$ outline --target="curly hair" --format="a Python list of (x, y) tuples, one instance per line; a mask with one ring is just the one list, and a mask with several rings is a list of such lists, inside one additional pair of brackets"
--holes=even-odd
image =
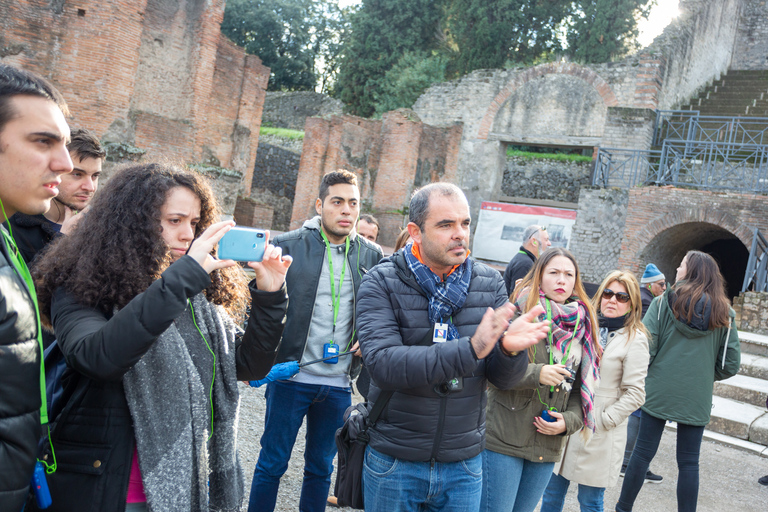
[[(201, 218), (195, 229), (195, 238), (220, 217), (220, 211), (211, 187), (204, 177), (194, 172), (169, 164), (150, 163), (129, 165), (117, 171), (93, 199), (90, 209), (70, 235), (60, 238), (45, 249), (33, 268), (41, 314), (50, 326), (49, 315), (53, 293), (62, 286), (81, 303), (109, 315), (116, 308), (122, 308), (151, 285), (172, 262), (168, 247), (161, 234), (161, 209), (171, 190), (177, 187), (186, 187), (201, 200)], [(214, 271), (210, 274), (211, 284), (204, 292), (210, 302), (223, 306), (233, 318), (240, 320), (250, 299), (245, 274), (240, 267), (231, 267)]]

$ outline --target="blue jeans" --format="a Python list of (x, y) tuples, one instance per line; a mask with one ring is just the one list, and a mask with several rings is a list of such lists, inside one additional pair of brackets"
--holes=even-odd
[[(627, 468), (616, 508), (616, 512), (631, 512), (635, 500), (643, 484), (647, 470), (657, 451), (666, 421), (652, 416), (643, 411), (641, 417), (640, 428), (636, 445)], [(678, 512), (696, 512), (699, 483), (699, 462), (700, 448), (704, 430), (704, 426), (692, 426), (678, 423), (677, 435), (676, 454), (679, 473), (677, 488)]]
[(429, 511), (460, 512), (475, 511), (479, 508), (482, 485), (482, 455), (456, 462), (446, 463), (415, 462), (402, 460), (380, 453), (369, 446), (366, 450), (363, 472), (363, 483), (365, 512), (398, 512)]
[[(562, 512), (565, 499), (570, 483), (568, 479), (558, 474), (553, 474), (542, 498), (542, 506), (540, 512)], [(605, 488), (599, 487), (594, 487), (582, 484), (578, 484), (578, 498), (581, 512), (604, 512), (604, 496)]]
[(532, 512), (538, 503), (551, 477), (555, 462), (532, 462), (521, 458), (500, 454), (486, 449), (483, 453), (483, 488), (480, 512), (500, 512), (506, 510), (517, 512)]
[(335, 431), (343, 424), (343, 414), (351, 404), (351, 389), (280, 381), (267, 384), (266, 399), (265, 429), (260, 441), (261, 449), (253, 477), (248, 512), (272, 511), (275, 507), (280, 479), (286, 470), (297, 435), (305, 416), (307, 420), (304, 475), (299, 507), (302, 512), (324, 511), (333, 471), (333, 460), (336, 454)]

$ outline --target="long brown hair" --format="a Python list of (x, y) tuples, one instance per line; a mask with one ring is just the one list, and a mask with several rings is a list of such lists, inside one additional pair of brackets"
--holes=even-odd
[(701, 251), (691, 250), (685, 255), (686, 265), (686, 274), (683, 279), (675, 283), (672, 289), (676, 297), (672, 309), (674, 316), (690, 324), (695, 314), (695, 305), (703, 298), (711, 303), (711, 311), (709, 321), (709, 330), (728, 326), (730, 304), (725, 291), (725, 284), (716, 262), (711, 256)]
[[(49, 245), (34, 266), (33, 271), (39, 301), (41, 316), (49, 317), (52, 294), (62, 286), (81, 304), (94, 308), (108, 315), (116, 308), (122, 308), (136, 296), (147, 289), (171, 263), (169, 249), (161, 234), (161, 208), (171, 190), (177, 187), (189, 188), (201, 201), (201, 217), (195, 229), (195, 238), (220, 217), (220, 211), (212, 190), (206, 178), (194, 172), (169, 164), (150, 163), (130, 165), (117, 171), (93, 199), (90, 209), (71, 234)], [(211, 284), (204, 292), (209, 302), (223, 306), (237, 321), (242, 317), (250, 297), (244, 272), (238, 266), (215, 271), (210, 274)]]
[[(588, 313), (590, 334), (595, 353), (599, 355), (602, 351), (598, 341), (597, 330), (598, 325), (595, 310), (587, 294), (584, 289), (578, 264), (573, 254), (566, 249), (558, 247), (551, 247), (540, 255), (529, 272), (515, 289), (513, 302), (517, 300), (525, 290), (531, 290), (523, 307), (525, 313), (540, 303), (539, 291), (541, 287), (542, 277), (546, 268), (554, 257), (561, 256), (567, 257), (573, 264), (575, 269), (575, 279), (573, 293), (583, 302)], [(529, 351), (529, 358), (532, 358), (532, 347)]]
[(638, 330), (650, 338), (650, 335), (642, 320), (642, 302), (639, 284), (635, 276), (628, 272), (616, 270), (608, 274), (602, 282), (592, 300), (592, 304), (596, 311), (600, 311), (602, 293), (608, 286), (614, 282), (619, 282), (625, 287), (630, 297), (630, 309), (625, 319), (624, 326), (627, 330), (628, 338), (627, 342), (630, 342)]

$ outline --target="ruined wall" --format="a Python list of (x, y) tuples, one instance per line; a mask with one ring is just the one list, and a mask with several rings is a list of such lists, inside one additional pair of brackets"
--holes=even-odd
[(659, 96), (658, 105), (660, 109), (674, 109), (684, 104), (701, 89), (727, 70), (736, 55), (734, 45), (739, 30), (740, 16), (743, 4), (754, 0), (682, 0), (679, 6), (681, 13), (644, 52), (662, 58), (664, 66), (661, 80), (663, 87)]
[(262, 141), (259, 146), (254, 172), (251, 190), (251, 198), (261, 205), (269, 205), (274, 213), (270, 224), (259, 225), (255, 227), (268, 228), (285, 232), (289, 229), (300, 162), (301, 154)]
[(764, 0), (744, 0), (740, 18), (731, 68), (741, 70), (763, 70), (768, 69), (768, 3)]
[(249, 185), (257, 146), (263, 99), (269, 72), (256, 56), (248, 56), (220, 34), (220, 27), (225, 0), (132, 0), (101, 2), (86, 0), (74, 4), (61, 0), (20, 2), (0, 0), (0, 61), (34, 71), (51, 80), (62, 92), (70, 105), (72, 126), (89, 128), (105, 141), (125, 143), (146, 150), (145, 159), (168, 158), (183, 162), (199, 162), (229, 168), (245, 176), (246, 190)]
[(572, 230), (570, 248), (578, 261), (583, 280), (592, 283), (600, 283), (607, 273), (620, 267), (618, 263), (627, 219), (628, 191), (620, 189), (596, 189), (585, 187), (581, 189), (576, 220)]
[(361, 194), (362, 210), (376, 216), (380, 224), (379, 242), (391, 246), (404, 223), (404, 209), (409, 203), (412, 192), (419, 185), (438, 180), (456, 181), (458, 147), (462, 131), (461, 124), (439, 129), (424, 124), (410, 110), (402, 109), (384, 114), (381, 120), (371, 120), (350, 116), (334, 116), (330, 119), (308, 118), (305, 125), (305, 137), (294, 200), (291, 229), (299, 228), (304, 221), (315, 214), (314, 206), (321, 178), (325, 173), (339, 169), (345, 169), (357, 174)]
[(524, 158), (526, 157), (508, 157), (501, 187), (503, 195), (512, 197), (542, 200), (550, 200), (574, 203), (578, 203), (581, 186), (590, 185), (592, 162), (574, 162)]
[(768, 293), (748, 292), (741, 294), (733, 300), (733, 307), (736, 312), (736, 327), (740, 330), (759, 334), (768, 335)]
[(325, 117), (342, 114), (343, 106), (342, 102), (326, 95), (310, 91), (288, 92), (267, 92), (264, 106), (263, 121), (267, 126), (286, 128), (297, 130), (303, 130), (307, 117)]

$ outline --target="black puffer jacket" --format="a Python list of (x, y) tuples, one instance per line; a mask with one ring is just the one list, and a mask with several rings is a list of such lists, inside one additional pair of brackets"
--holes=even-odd
[[(156, 340), (187, 308), (187, 299), (199, 293), (210, 284), (209, 276), (198, 263), (187, 255), (171, 265), (144, 293), (138, 295), (111, 318), (94, 309), (83, 306), (63, 290), (57, 290), (52, 301), (51, 318), (68, 365), (62, 380), (65, 396), (59, 403), (70, 403), (70, 409), (62, 411), (54, 428), (52, 437), (58, 468), (55, 474), (47, 476), (54, 505), (47, 511), (124, 512), (135, 440), (132, 422), (122, 383), (123, 376), (146, 353)], [(235, 353), (238, 380), (262, 379), (272, 366), (282, 329), (287, 301), (285, 288), (275, 292), (260, 292), (251, 285), (252, 308), (245, 334)]]
[[(453, 462), (473, 457), (483, 450), (485, 442), (486, 379), (498, 387), (509, 389), (522, 377), (527, 367), (526, 353), (513, 357), (505, 356), (497, 345), (486, 359), (478, 361), (469, 342), (488, 307), (496, 308), (508, 301), (505, 286), (498, 271), (475, 261), (465, 306), (451, 319), (462, 338), (442, 343), (431, 343), (432, 325), (428, 318), (428, 299), (410, 271), (402, 250), (383, 261), (366, 276), (361, 287), (358, 308), (359, 335), (365, 364), (371, 374), (370, 401), (375, 402), (382, 390), (396, 390), (371, 433), (370, 447), (392, 457), (414, 461)], [(463, 390), (440, 396), (435, 387), (456, 377), (463, 377)]]
[[(326, 252), (326, 247), (319, 229), (312, 227), (318, 222), (316, 217), (305, 222), (302, 228), (282, 234), (275, 238), (273, 244), (281, 248), (284, 253), (294, 258), (286, 276), (286, 283), (290, 300), (288, 308), (286, 325), (275, 363), (301, 360), (306, 344), (312, 317), (319, 281)], [(350, 246), (347, 259), (353, 280), (355, 297), (359, 299), (358, 290), (364, 275), (370, 271), (382, 258), (381, 250), (362, 237), (357, 236), (350, 238)], [(352, 377), (356, 377), (360, 368), (360, 358), (354, 357), (350, 372)], [(357, 335), (352, 342), (357, 341)]]
[(5, 243), (0, 233), (0, 511), (17, 512), (22, 509), (34, 467), (38, 440), (40, 435), (40, 411), (41, 401), (40, 378), (40, 350), (37, 339), (38, 328), (34, 306), (26, 284), (12, 265)]

